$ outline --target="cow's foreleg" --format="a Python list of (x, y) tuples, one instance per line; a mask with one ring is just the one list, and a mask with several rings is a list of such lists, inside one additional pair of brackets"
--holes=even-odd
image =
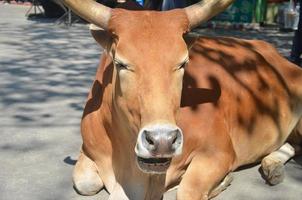
[(211, 191), (215, 192), (214, 196), (218, 194), (230, 183), (229, 181), (230, 179), (226, 180), (225, 184), (218, 190), (213, 189), (219, 185), (219, 184), (230, 171), (231, 159), (228, 159), (228, 155), (224, 155), (220, 154), (219, 156), (211, 155), (201, 155), (194, 157), (187, 170), (179, 186), (177, 194), (177, 200), (207, 200), (212, 197)]
[(262, 159), (261, 165), (264, 177), (271, 185), (275, 185), (283, 181), (284, 177), (284, 164), (291, 158), (295, 155), (295, 150), (289, 143), (285, 143), (281, 148), (276, 151), (273, 152), (267, 156)]
[(104, 185), (100, 177), (99, 177), (97, 169), (95, 163), (82, 152), (81, 153), (77, 162), (74, 169), (73, 175), (73, 179), (74, 187), (79, 194), (84, 195), (93, 195), (99, 192), (104, 186)]

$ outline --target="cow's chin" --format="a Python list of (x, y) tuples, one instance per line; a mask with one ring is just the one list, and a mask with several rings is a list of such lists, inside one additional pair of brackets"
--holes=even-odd
[(146, 158), (138, 157), (137, 155), (137, 162), (139, 169), (145, 173), (162, 174), (166, 173), (166, 172), (170, 165), (172, 158)]

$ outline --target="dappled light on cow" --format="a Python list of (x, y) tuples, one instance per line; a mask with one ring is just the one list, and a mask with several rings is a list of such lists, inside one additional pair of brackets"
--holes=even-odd
[(221, 95), (221, 85), (217, 77), (210, 75), (204, 79), (208, 81), (208, 87), (202, 86), (204, 87), (198, 87), (196, 79), (192, 73), (190, 75), (187, 71), (184, 76), (184, 81), (182, 95), (181, 103), (181, 107), (189, 107), (193, 110), (197, 110), (198, 106), (198, 105), (206, 103), (212, 103), (215, 107), (219, 106), (218, 102)]

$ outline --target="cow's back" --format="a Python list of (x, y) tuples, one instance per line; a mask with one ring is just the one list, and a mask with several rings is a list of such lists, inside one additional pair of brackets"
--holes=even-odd
[(230, 149), (230, 139), (236, 155), (234, 167), (252, 162), (264, 155), (269, 153), (279, 147), (286, 139), (289, 133), (294, 127), (299, 117), (296, 115), (298, 107), (296, 107), (301, 95), (298, 85), (302, 84), (302, 70), (287, 61), (270, 45), (261, 41), (253, 41), (230, 38), (214, 38), (200, 37), (194, 44), (190, 51), (190, 63), (187, 68), (184, 83), (181, 113), (178, 121), (185, 134), (185, 156), (201, 148), (220, 148)]

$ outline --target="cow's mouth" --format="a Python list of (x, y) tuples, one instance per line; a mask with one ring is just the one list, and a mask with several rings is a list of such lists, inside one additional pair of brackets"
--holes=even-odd
[(172, 158), (147, 158), (137, 157), (137, 162), (139, 167), (143, 172), (148, 173), (157, 173), (159, 174), (166, 173), (166, 172), (170, 165)]

